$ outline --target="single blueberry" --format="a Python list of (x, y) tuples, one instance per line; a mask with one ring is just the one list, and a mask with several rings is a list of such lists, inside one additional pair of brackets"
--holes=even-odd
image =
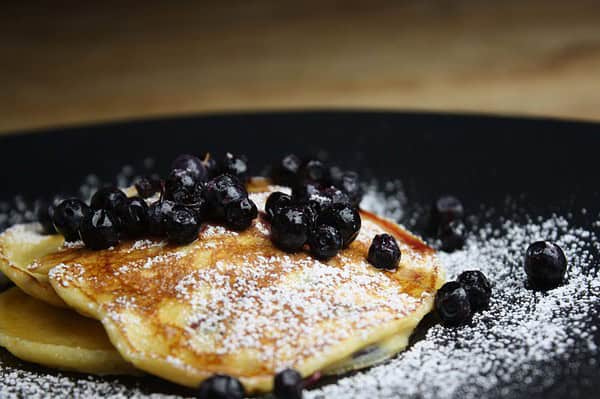
[(488, 308), (492, 292), (491, 285), (485, 275), (479, 270), (463, 271), (456, 280), (460, 283), (467, 293), (472, 311), (477, 312)]
[(244, 397), (245, 393), (243, 386), (238, 379), (227, 375), (217, 374), (203, 381), (200, 386), (198, 395), (199, 399), (241, 399)]
[(112, 213), (105, 209), (98, 209), (86, 215), (81, 222), (79, 230), (80, 237), (87, 247), (94, 250), (99, 250), (108, 248), (117, 245), (119, 241), (119, 233), (116, 222)]
[(148, 232), (149, 215), (148, 214), (148, 207), (146, 203), (142, 198), (136, 197), (129, 198), (119, 207), (115, 211), (121, 231), (128, 237), (137, 237)]
[(177, 169), (186, 170), (190, 172), (198, 182), (207, 180), (207, 172), (205, 167), (200, 158), (192, 155), (187, 154), (183, 154), (178, 156), (173, 162), (171, 166), (171, 170)]
[(293, 369), (287, 368), (277, 373), (274, 379), (274, 394), (276, 399), (302, 399), (303, 395), (303, 382), (301, 374)]
[(91, 208), (95, 210), (104, 209), (110, 211), (114, 211), (115, 209), (126, 201), (127, 197), (123, 191), (113, 186), (100, 188), (91, 198)]
[(246, 182), (249, 178), (248, 171), (248, 164), (247, 157), (243, 155), (237, 156), (230, 153), (227, 153), (221, 163), (220, 167), (221, 173), (228, 174), (235, 176), (242, 182)]
[(269, 195), (265, 204), (265, 211), (268, 221), (280, 210), (284, 207), (291, 205), (292, 201), (292, 197), (291, 196), (281, 192), (274, 192)]
[(314, 160), (309, 160), (302, 165), (300, 172), (301, 180), (311, 182), (326, 183), (329, 179), (329, 169), (322, 161), (313, 159)]
[(460, 200), (453, 196), (446, 195), (440, 197), (434, 201), (431, 208), (429, 224), (427, 234), (433, 235), (442, 227), (449, 224), (451, 222), (461, 220), (464, 216), (464, 211), (463, 206)]
[(388, 234), (379, 234), (374, 237), (370, 246), (367, 259), (372, 265), (379, 269), (392, 270), (397, 269), (401, 256), (401, 252), (395, 238)]
[(455, 220), (444, 224), (439, 227), (437, 235), (441, 243), (440, 249), (446, 252), (452, 252), (463, 248), (465, 240), (465, 236), (466, 228), (464, 224), (461, 220)]
[(446, 326), (458, 326), (466, 323), (470, 320), (472, 313), (468, 296), (466, 291), (460, 283), (456, 282), (446, 282), (437, 292), (435, 298), (435, 308), (442, 322)]
[(564, 278), (567, 268), (567, 259), (562, 249), (554, 243), (549, 241), (538, 241), (530, 245), (527, 249), (525, 256), (524, 268), (529, 282), (533, 288), (540, 289), (551, 289), (560, 285)]
[(78, 199), (66, 199), (54, 208), (53, 217), (53, 223), (56, 230), (63, 235), (66, 241), (71, 242), (79, 240), (79, 227), (83, 219), (93, 211), (82, 201)]
[(175, 205), (171, 211), (166, 214), (166, 233), (168, 241), (174, 244), (181, 245), (189, 244), (198, 238), (198, 234), (200, 229), (200, 223), (197, 218), (194, 211), (182, 205)]
[(251, 226), (253, 220), (257, 217), (258, 213), (257, 208), (253, 201), (247, 197), (228, 203), (225, 207), (225, 222), (228, 227), (234, 230), (244, 230)]
[(339, 231), (335, 227), (327, 225), (321, 225), (316, 228), (311, 230), (308, 239), (308, 243), (311, 253), (318, 259), (326, 260), (335, 256), (342, 248), (342, 237)]
[(300, 158), (293, 154), (288, 154), (272, 166), (271, 175), (272, 180), (276, 184), (292, 187), (296, 185), (298, 181), (298, 173), (302, 164)]
[(271, 221), (271, 239), (276, 246), (285, 251), (292, 252), (301, 250), (308, 238), (308, 222), (303, 208), (291, 206), (282, 209), (274, 215)]

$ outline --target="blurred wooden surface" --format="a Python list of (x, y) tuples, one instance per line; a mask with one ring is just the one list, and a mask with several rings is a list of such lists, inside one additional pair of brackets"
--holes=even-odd
[(123, 119), (194, 113), (248, 110), (348, 107), (489, 112), (600, 120), (600, 3), (596, 1), (515, 1), (450, 0), (378, 1), (358, 2), (307, 1), (288, 3), (273, 1), (205, 2), (93, 2), (48, 2), (46, 6), (27, 5), (22, 2), (4, 3), (0, 15), (0, 132)]

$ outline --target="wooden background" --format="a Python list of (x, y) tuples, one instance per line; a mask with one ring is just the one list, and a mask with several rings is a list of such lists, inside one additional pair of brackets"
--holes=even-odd
[(482, 112), (537, 115), (600, 120), (600, 1), (570, 0), (521, 1), (457, 0), (384, 1), (374, 0), (355, 2), (306, 1), (168, 2), (55, 2), (34, 6), (17, 2), (0, 5), (0, 133), (91, 122), (182, 114), (250, 110), (350, 107)]

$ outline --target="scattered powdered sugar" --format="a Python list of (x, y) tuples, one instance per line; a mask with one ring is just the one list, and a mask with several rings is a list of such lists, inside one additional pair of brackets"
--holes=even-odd
[(397, 180), (385, 183), (381, 189), (379, 184), (375, 181), (373, 181), (363, 187), (364, 193), (360, 206), (363, 209), (388, 218), (395, 221), (400, 220), (404, 213), (403, 209), (407, 201), (401, 182)]
[[(386, 363), (305, 392), (305, 399), (338, 398), (464, 398), (527, 396), (541, 396), (551, 384), (556, 390), (556, 382), (573, 379), (582, 386), (600, 374), (599, 332), (596, 324), (600, 313), (600, 279), (598, 269), (599, 235), (600, 220), (585, 228), (577, 225), (567, 216), (554, 216), (544, 219), (533, 218), (508, 220), (495, 224), (474, 221), (464, 249), (450, 254), (441, 253), (439, 257), (447, 271), (448, 279), (453, 279), (463, 270), (478, 269), (484, 272), (493, 283), (493, 297), (489, 310), (475, 315), (471, 324), (453, 329), (435, 325), (423, 330), (420, 338), (404, 352)], [(180, 396), (162, 394), (147, 394), (146, 380), (135, 382), (35, 369), (13, 360), (5, 361), (9, 355), (0, 351), (0, 398), (84, 397), (147, 398), (175, 398)], [(568, 278), (564, 285), (544, 293), (527, 289), (522, 265), (523, 255), (528, 245), (538, 239), (553, 239), (563, 248), (569, 260)], [(390, 190), (378, 191), (372, 187), (367, 190), (362, 206), (393, 220), (403, 216), (404, 195), (394, 196)], [(197, 284), (199, 276), (192, 276), (181, 283), (181, 291), (186, 292), (186, 284)], [(313, 278), (332, 278), (320, 265)], [(206, 234), (222, 234), (218, 230), (205, 231)], [(238, 328), (245, 328), (242, 319)], [(575, 392), (565, 391), (563, 397)]]
[(80, 240), (72, 242), (64, 241), (63, 246), (63, 248), (70, 249), (78, 248), (82, 248), (86, 245)]
[(163, 247), (167, 244), (166, 241), (158, 241), (147, 239), (140, 239), (142, 240), (135, 241), (127, 251), (127, 253), (130, 253), (137, 250), (141, 250), (158, 247)]
[(21, 243), (34, 245), (39, 243), (46, 238), (40, 234), (41, 229), (41, 225), (38, 223), (28, 223), (26, 224), (21, 224), (15, 225), (9, 228), (6, 232), (11, 235), (14, 239)]
[[(413, 311), (421, 302), (422, 298), (398, 293), (397, 287), (383, 273), (372, 273), (371, 267), (365, 262), (349, 262), (343, 267), (335, 267), (308, 257), (294, 260), (288, 256), (260, 256), (244, 256), (232, 263), (218, 261), (214, 268), (199, 270), (183, 278), (175, 288), (179, 297), (192, 304), (194, 310), (187, 322), (193, 334), (195, 330), (215, 337), (214, 352), (220, 355), (238, 353), (242, 349), (255, 349), (260, 361), (269, 367), (282, 368), (290, 363), (278, 364), (299, 348), (302, 356), (311, 356), (321, 352), (324, 346), (332, 345), (350, 337), (353, 331), (371, 331), (378, 326)], [(328, 321), (335, 323), (336, 329), (329, 331), (319, 326)], [(280, 268), (289, 279), (278, 282)], [(210, 295), (206, 296), (202, 287), (210, 287)], [(235, 279), (229, 278), (234, 273)]]

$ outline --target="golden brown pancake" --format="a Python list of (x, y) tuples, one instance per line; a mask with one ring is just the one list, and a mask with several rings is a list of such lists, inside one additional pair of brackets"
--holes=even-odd
[(0, 345), (16, 356), (24, 360), (59, 369), (104, 375), (109, 374), (139, 374), (132, 365), (126, 362), (112, 345), (100, 323), (94, 320), (83, 317), (70, 310), (56, 308), (25, 294), (17, 286), (0, 293)]
[[(362, 211), (363, 225), (359, 237), (350, 247), (328, 262), (318, 262), (306, 253), (285, 254), (270, 244), (268, 223), (259, 217), (248, 231), (236, 233), (217, 225), (204, 226), (199, 240), (187, 246), (177, 247), (152, 239), (123, 243), (109, 250), (91, 251), (78, 244), (64, 244), (61, 236), (39, 236), (34, 225), (14, 227), (0, 236), (0, 269), (30, 294), (56, 305), (69, 306), (102, 322), (111, 340), (123, 357), (141, 369), (181, 384), (194, 386), (217, 371), (239, 377), (249, 392), (270, 390), (274, 373), (284, 367), (295, 367), (305, 376), (317, 370), (334, 373), (367, 366), (391, 356), (405, 347), (415, 326), (431, 308), (435, 291), (443, 283), (443, 274), (436, 262), (433, 250), (399, 226)], [(364, 260), (372, 237), (382, 231), (396, 236), (403, 253), (400, 268), (395, 272), (379, 271)], [(253, 180), (249, 189), (260, 210), (269, 192), (278, 189), (261, 180)]]
[[(305, 376), (338, 363), (359, 350), (412, 329), (431, 308), (435, 291), (441, 285), (443, 278), (432, 249), (404, 230), (367, 212), (362, 212), (363, 226), (356, 241), (329, 262), (316, 261), (305, 252), (286, 254), (270, 243), (268, 223), (260, 218), (246, 232), (232, 232), (219, 225), (206, 225), (201, 232), (199, 240), (187, 246), (172, 246), (153, 240), (124, 243), (110, 250), (93, 251), (83, 248), (71, 248), (37, 259), (38, 269), (50, 269), (50, 281), (59, 296), (71, 307), (102, 322), (111, 340), (123, 357), (140, 369), (186, 386), (197, 386), (202, 380), (215, 373), (225, 373), (239, 378), (250, 392), (271, 390), (273, 374), (284, 367), (294, 367)], [(365, 259), (372, 237), (385, 231), (396, 237), (403, 253), (400, 268), (394, 272), (381, 271), (370, 265)], [(271, 188), (264, 192), (251, 194), (260, 210)]]
[(37, 223), (14, 225), (0, 235), (0, 271), (26, 293), (33, 297), (55, 306), (66, 307), (63, 301), (56, 294), (50, 285), (48, 279), (48, 270), (36, 268), (36, 260), (48, 254), (67, 249), (70, 244), (66, 248), (64, 238), (60, 235), (44, 235), (40, 234), (41, 226)]

